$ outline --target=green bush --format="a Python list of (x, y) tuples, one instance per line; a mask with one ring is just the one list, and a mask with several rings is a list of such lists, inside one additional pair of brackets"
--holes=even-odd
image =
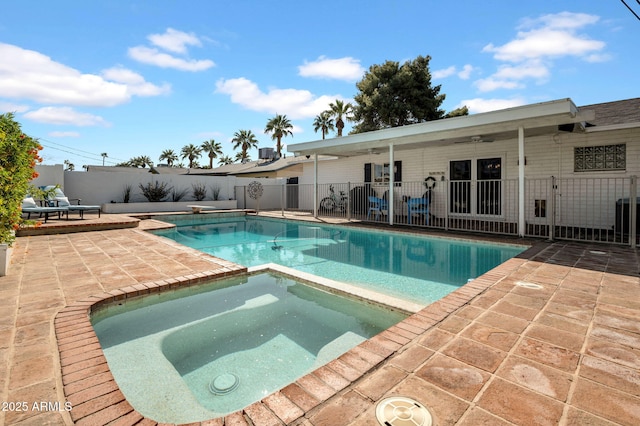
[(24, 134), (19, 123), (14, 120), (14, 113), (0, 114), (0, 243), (6, 243), (10, 245), (15, 241), (14, 231), (18, 229), (22, 221), (21, 214), (22, 201), (27, 193), (30, 181), (38, 176), (34, 166), (42, 161), (39, 152), (42, 148), (36, 139)]

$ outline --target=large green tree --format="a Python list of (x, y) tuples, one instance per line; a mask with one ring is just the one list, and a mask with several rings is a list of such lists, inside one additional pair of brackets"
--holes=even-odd
[(223, 155), (221, 143), (217, 142), (213, 139), (203, 142), (201, 146), (202, 150), (206, 153), (209, 158), (209, 168), (212, 169), (213, 167), (213, 162), (214, 158), (218, 158), (218, 157)]
[(233, 149), (240, 149), (240, 152), (236, 156), (241, 162), (245, 162), (249, 158), (248, 151), (249, 149), (257, 147), (258, 141), (254, 133), (250, 130), (240, 130), (235, 132), (232, 141), (234, 144)]
[(335, 117), (335, 126), (337, 129), (337, 135), (338, 137), (342, 136), (342, 133), (345, 126), (344, 119), (351, 121), (353, 121), (353, 116), (354, 108), (352, 104), (337, 99), (334, 103), (329, 103), (329, 109), (326, 111), (330, 117)]
[(265, 134), (272, 134), (272, 139), (277, 141), (276, 148), (278, 159), (281, 155), (282, 146), (281, 142), (282, 138), (293, 134), (292, 132), (293, 126), (288, 118), (284, 115), (276, 114), (276, 116), (269, 120), (264, 130)]
[(189, 144), (184, 146), (181, 150), (181, 158), (183, 159), (188, 158), (189, 162), (188, 168), (193, 168), (197, 159), (201, 156), (202, 152), (202, 148), (193, 144)]
[(325, 111), (315, 117), (313, 124), (314, 128), (314, 132), (322, 131), (322, 138), (324, 141), (326, 134), (330, 131), (334, 131), (335, 129), (334, 123), (330, 111)]
[[(419, 56), (415, 59), (407, 61), (401, 65), (394, 61), (387, 61), (380, 65), (372, 65), (362, 79), (356, 85), (359, 92), (354, 98), (356, 105), (354, 109), (353, 118), (358, 123), (354, 126), (353, 133), (360, 133), (364, 132), (440, 119), (446, 117), (445, 111), (440, 108), (445, 99), (445, 95), (440, 93), (441, 85), (432, 86), (431, 75), (429, 68), (430, 56)], [(459, 109), (456, 113), (466, 112)]]

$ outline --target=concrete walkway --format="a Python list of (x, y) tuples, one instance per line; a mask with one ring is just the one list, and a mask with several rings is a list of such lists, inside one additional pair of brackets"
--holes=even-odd
[[(542, 243), (493, 270), (288, 387), (241, 411), (203, 424), (216, 425), (377, 425), (375, 411), (378, 402), (393, 395), (413, 398), (432, 412), (435, 425), (615, 425), (640, 425), (640, 285), (638, 252), (625, 247), (558, 242), (553, 244)], [(72, 307), (89, 305), (99, 299), (91, 296), (123, 294), (118, 289), (141, 291), (175, 282), (175, 278), (228, 273), (231, 264), (143, 232), (156, 221), (143, 221), (140, 228), (22, 237), (16, 241), (10, 273), (0, 281), (0, 424), (14, 425), (73, 424), (156, 424), (136, 413), (120, 393), (93, 338), (84, 329), (63, 320)]]

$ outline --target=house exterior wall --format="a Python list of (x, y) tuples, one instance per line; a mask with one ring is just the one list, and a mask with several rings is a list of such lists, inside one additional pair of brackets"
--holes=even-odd
[[(611, 228), (615, 221), (615, 209), (618, 201), (629, 197), (629, 177), (640, 175), (640, 128), (570, 133), (564, 132), (525, 138), (525, 151), (526, 163), (525, 218), (528, 223), (546, 222), (549, 218), (536, 216), (536, 199), (550, 208), (552, 201), (557, 206), (555, 223), (577, 226)], [(518, 142), (516, 138), (485, 143), (463, 143), (446, 146), (394, 151), (394, 161), (402, 161), (402, 184), (396, 187), (394, 209), (399, 215), (405, 212), (402, 200), (403, 195), (418, 197), (425, 189), (420, 185), (426, 177), (433, 176), (438, 181), (433, 191), (432, 214), (440, 217), (451, 216), (447, 211), (449, 176), (449, 162), (456, 160), (472, 160), (472, 180), (476, 179), (475, 166), (476, 160), (486, 158), (501, 158), (503, 204), (499, 219), (508, 222), (518, 222)], [(389, 153), (382, 153), (335, 159), (318, 163), (318, 184), (333, 183), (337, 189), (337, 184), (349, 182), (351, 187), (364, 184), (364, 163), (389, 163)], [(598, 171), (574, 172), (574, 147), (609, 145), (626, 143), (626, 171)], [(314, 165), (305, 163), (301, 184), (314, 184)], [(311, 210), (314, 203), (309, 191), (301, 191), (300, 207)], [(387, 185), (372, 186), (380, 197), (388, 189)], [(327, 195), (327, 186), (321, 186), (319, 199)], [(552, 175), (558, 183), (555, 193), (551, 187)], [(477, 182), (472, 182), (472, 192), (476, 191)]]

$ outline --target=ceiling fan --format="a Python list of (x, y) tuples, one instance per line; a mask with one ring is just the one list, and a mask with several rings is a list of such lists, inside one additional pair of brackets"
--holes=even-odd
[(474, 135), (468, 140), (462, 140), (454, 142), (456, 143), (489, 143), (494, 141), (494, 139), (486, 138), (483, 137), (479, 135)]

